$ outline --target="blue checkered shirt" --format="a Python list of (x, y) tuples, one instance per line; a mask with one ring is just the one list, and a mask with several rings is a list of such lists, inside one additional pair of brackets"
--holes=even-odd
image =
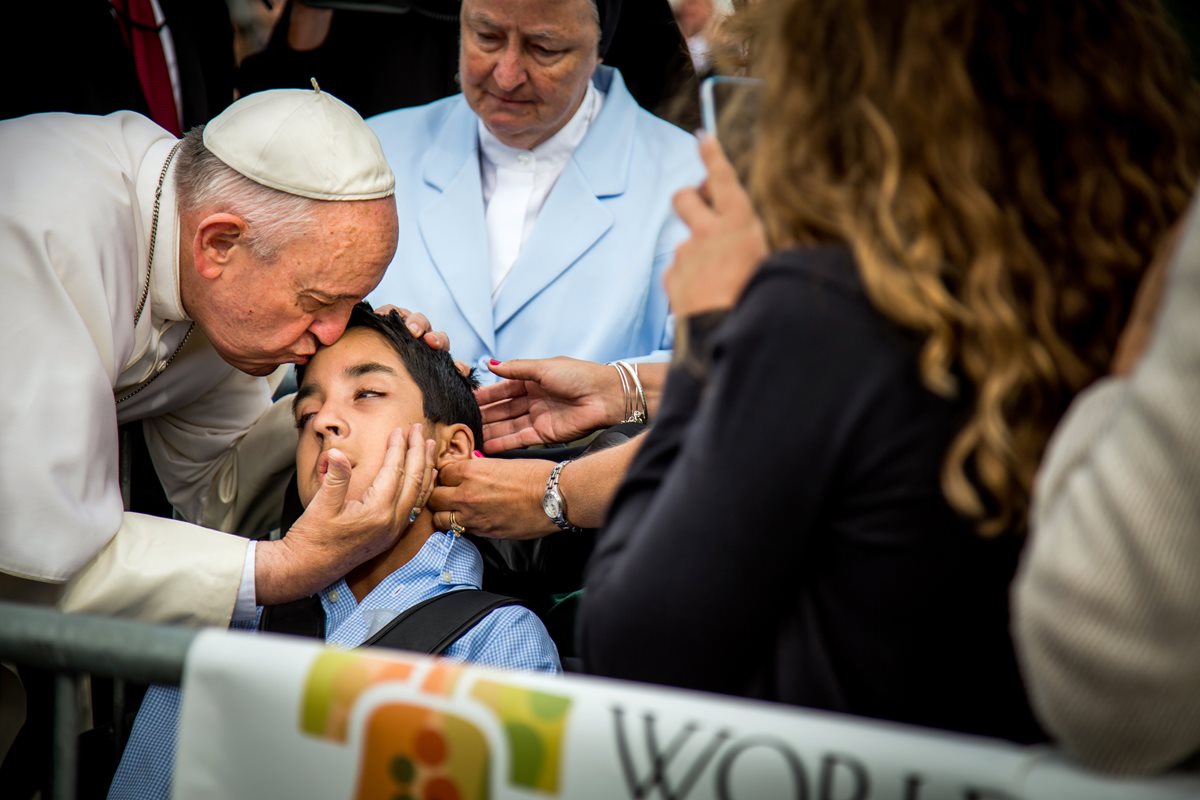
[[(358, 603), (344, 580), (340, 580), (319, 594), (326, 617), (326, 643), (353, 649), (401, 613), (427, 598), (459, 589), (480, 588), (483, 569), (482, 557), (471, 541), (436, 531), (409, 562), (388, 576)], [(110, 799), (170, 797), (181, 696), (179, 687), (152, 686), (147, 692), (108, 795)], [(499, 667), (557, 673), (561, 671), (557, 649), (539, 618), (524, 606), (506, 606), (493, 610), (444, 652), (446, 658)]]

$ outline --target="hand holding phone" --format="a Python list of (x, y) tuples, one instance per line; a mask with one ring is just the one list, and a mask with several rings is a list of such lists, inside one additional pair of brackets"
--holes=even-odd
[(729, 308), (734, 304), (767, 251), (767, 243), (762, 224), (737, 176), (734, 167), (722, 152), (722, 143), (709, 135), (700, 141), (699, 148), (708, 176), (701, 186), (682, 189), (674, 196), (673, 204), (677, 214), (691, 232), (690, 237), (676, 248), (674, 261), (664, 276), (664, 283), (672, 310), (680, 319), (694, 314)]

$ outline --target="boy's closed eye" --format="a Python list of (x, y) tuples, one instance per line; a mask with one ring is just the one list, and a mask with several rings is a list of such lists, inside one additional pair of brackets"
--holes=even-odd
[[(295, 425), (298, 430), (303, 430), (319, 412), (319, 408), (301, 408), (301, 402), (296, 402)], [(356, 401), (374, 399), (385, 399), (390, 395), (387, 391), (376, 388), (363, 387), (355, 390), (352, 397)], [(309, 399), (316, 392), (309, 392), (303, 397), (298, 393), (297, 401)]]

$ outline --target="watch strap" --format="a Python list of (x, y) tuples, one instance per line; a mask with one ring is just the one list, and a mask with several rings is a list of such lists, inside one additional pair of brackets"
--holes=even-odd
[(552, 470), (547, 483), (546, 494), (553, 494), (558, 498), (559, 515), (550, 517), (554, 524), (562, 530), (572, 532), (579, 532), (583, 529), (571, 524), (567, 519), (567, 511), (566, 502), (559, 488), (559, 476), (562, 470), (571, 460), (567, 459), (556, 464)]

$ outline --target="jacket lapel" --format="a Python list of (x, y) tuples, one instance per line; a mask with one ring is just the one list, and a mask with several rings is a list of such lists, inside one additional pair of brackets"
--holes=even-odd
[(433, 189), (419, 211), (419, 227), (430, 258), (464, 317), (490, 352), (496, 351), (488, 266), (489, 261), (478, 155), (476, 118), (464, 99), (450, 115), (426, 158), (423, 173), (425, 183)]
[(499, 329), (540, 292), (568, 269), (612, 227), (614, 217), (601, 198), (621, 195), (626, 189), (634, 142), (636, 105), (616, 70), (600, 66), (594, 80), (606, 94), (602, 109), (553, 188), (497, 299), (494, 314), (495, 329)]

